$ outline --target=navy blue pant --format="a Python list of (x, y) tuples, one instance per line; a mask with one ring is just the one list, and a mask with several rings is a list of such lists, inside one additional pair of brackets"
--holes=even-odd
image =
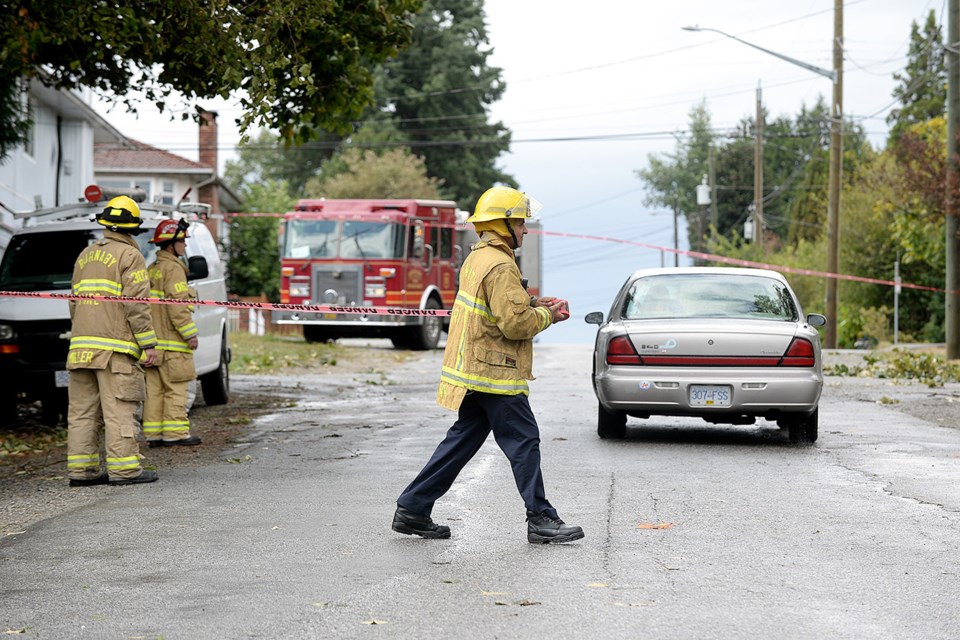
[(517, 486), (527, 510), (537, 513), (547, 512), (551, 517), (557, 517), (557, 512), (546, 499), (540, 466), (539, 429), (526, 395), (509, 396), (471, 392), (465, 396), (459, 410), (458, 418), (423, 469), (397, 499), (397, 504), (415, 513), (429, 516), (436, 500), (447, 492), (460, 472), (479, 450), (492, 430), (497, 443), (510, 462)]

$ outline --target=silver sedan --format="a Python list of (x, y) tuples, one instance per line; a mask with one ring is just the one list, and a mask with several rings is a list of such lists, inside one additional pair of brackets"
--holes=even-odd
[(752, 424), (760, 417), (787, 429), (792, 443), (814, 443), (818, 434), (818, 405), (823, 383), (820, 340), (817, 328), (826, 324), (826, 318), (818, 314), (803, 315), (800, 304), (785, 278), (775, 271), (760, 269), (692, 267), (640, 270), (629, 277), (617, 295), (606, 320), (601, 312), (588, 313), (585, 321), (599, 325), (595, 346), (593, 384), (599, 402), (597, 431), (601, 438), (622, 438), (625, 434), (627, 417), (646, 418), (655, 415), (699, 417), (714, 424)]

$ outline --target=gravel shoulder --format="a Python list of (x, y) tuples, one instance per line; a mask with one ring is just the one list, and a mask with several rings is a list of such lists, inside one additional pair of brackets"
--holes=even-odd
[[(21, 533), (32, 524), (80, 508), (103, 498), (103, 487), (69, 488), (66, 476), (66, 442), (41, 451), (0, 458), (0, 539)], [(149, 448), (141, 441), (141, 452), (146, 467), (157, 469), (163, 482), (164, 469), (180, 467), (200, 467), (224, 460), (234, 444), (243, 440), (253, 427), (257, 418), (289, 404), (288, 398), (248, 391), (256, 388), (257, 375), (231, 373), (233, 387), (230, 403), (220, 406), (205, 406), (200, 395), (190, 412), (191, 433), (203, 439), (203, 445), (191, 447)], [(391, 348), (388, 341), (376, 341), (371, 346), (339, 348), (336, 365), (311, 368), (285, 367), (270, 373), (294, 378), (298, 376), (334, 376), (385, 371), (411, 356), (411, 352), (398, 351)], [(31, 406), (21, 406), (17, 424), (8, 428), (12, 431), (28, 431), (32, 428), (39, 428), (39, 409)], [(118, 487), (111, 490), (123, 491), (128, 488)]]

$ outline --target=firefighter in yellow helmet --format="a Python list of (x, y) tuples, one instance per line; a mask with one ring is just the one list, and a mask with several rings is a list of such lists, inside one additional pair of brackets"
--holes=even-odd
[[(143, 432), (150, 446), (199, 445), (202, 438), (191, 434), (187, 410), (188, 385), (196, 376), (193, 354), (198, 345), (198, 329), (192, 318), (192, 306), (183, 305), (153, 304), (150, 309), (158, 339), (158, 357), (156, 366), (146, 369), (146, 398), (143, 414)], [(158, 225), (150, 242), (159, 247), (155, 261), (148, 268), (151, 298), (188, 300), (194, 297), (187, 283), (187, 269), (181, 259), (185, 254), (185, 246), (189, 224), (184, 220), (163, 220)]]
[(570, 317), (566, 302), (552, 297), (532, 298), (523, 286), (514, 251), (522, 246), (528, 219), (534, 216), (540, 204), (525, 194), (508, 187), (492, 187), (480, 197), (473, 215), (466, 221), (472, 223), (480, 237), (461, 268), (459, 286), (450, 322), (437, 398), (439, 405), (458, 412), (458, 418), (421, 472), (399, 496), (392, 526), (394, 531), (430, 538), (449, 538), (450, 527), (432, 522), (431, 514), (435, 501), (445, 494), (468, 461), (473, 458), (492, 430), (497, 443), (510, 461), (516, 483), (526, 508), (528, 541), (532, 543), (563, 543), (583, 538), (582, 527), (565, 524), (546, 497), (540, 466), (540, 431), (528, 401), (528, 380), (532, 380), (533, 337), (554, 324)]
[[(79, 299), (68, 302), (72, 323), (67, 363), (69, 374), (68, 442), (67, 463), (70, 487), (106, 484), (119, 485), (152, 482), (158, 479), (156, 471), (143, 469), (137, 441), (138, 427), (136, 412), (146, 393), (142, 366), (152, 366), (156, 360), (157, 341), (148, 304)], [(149, 294), (149, 281), (144, 260), (134, 236), (141, 232), (140, 207), (130, 197), (120, 196), (112, 199), (95, 218), (105, 228), (103, 236), (82, 251), (76, 261), (72, 278), (72, 293), (78, 296), (134, 297), (146, 299)], [(104, 431), (105, 461), (100, 459), (100, 428)]]

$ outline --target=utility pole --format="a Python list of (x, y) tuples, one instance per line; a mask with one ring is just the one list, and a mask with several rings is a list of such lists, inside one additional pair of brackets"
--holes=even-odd
[[(833, 60), (834, 77), (831, 116), (831, 136), (828, 192), (829, 196), (827, 224), (827, 272), (831, 274), (839, 273), (839, 231), (840, 192), (843, 145), (842, 133), (843, 121), (843, 93), (842, 89), (843, 71), (843, 0), (835, 0), (834, 17)], [(824, 347), (832, 349), (837, 347), (838, 282), (836, 278), (828, 276), (826, 285), (825, 308), (827, 323), (825, 327)]]
[(716, 189), (715, 147), (712, 143), (709, 149), (708, 162), (709, 184), (711, 196), (710, 209), (710, 217), (711, 223), (715, 230), (719, 229)]
[(946, 276), (945, 285), (945, 321), (946, 355), (948, 359), (960, 359), (960, 306), (956, 292), (960, 287), (960, 277), (958, 261), (960, 250), (958, 235), (960, 209), (957, 191), (960, 180), (958, 174), (958, 163), (960, 159), (960, 144), (957, 139), (960, 132), (960, 57), (957, 47), (960, 42), (960, 0), (949, 0), (946, 55), (948, 72), (947, 121), (947, 155), (945, 209)]
[(675, 191), (673, 195), (673, 223), (674, 245), (675, 252), (674, 253), (674, 266), (679, 267), (679, 247), (678, 224), (679, 208), (678, 197), (678, 193)]
[(763, 128), (764, 124), (762, 102), (762, 91), (759, 81), (756, 93), (755, 145), (754, 206), (754, 241), (761, 250), (761, 254), (765, 254), (765, 250), (763, 234), (763, 182), (764, 178), (763, 169)]

